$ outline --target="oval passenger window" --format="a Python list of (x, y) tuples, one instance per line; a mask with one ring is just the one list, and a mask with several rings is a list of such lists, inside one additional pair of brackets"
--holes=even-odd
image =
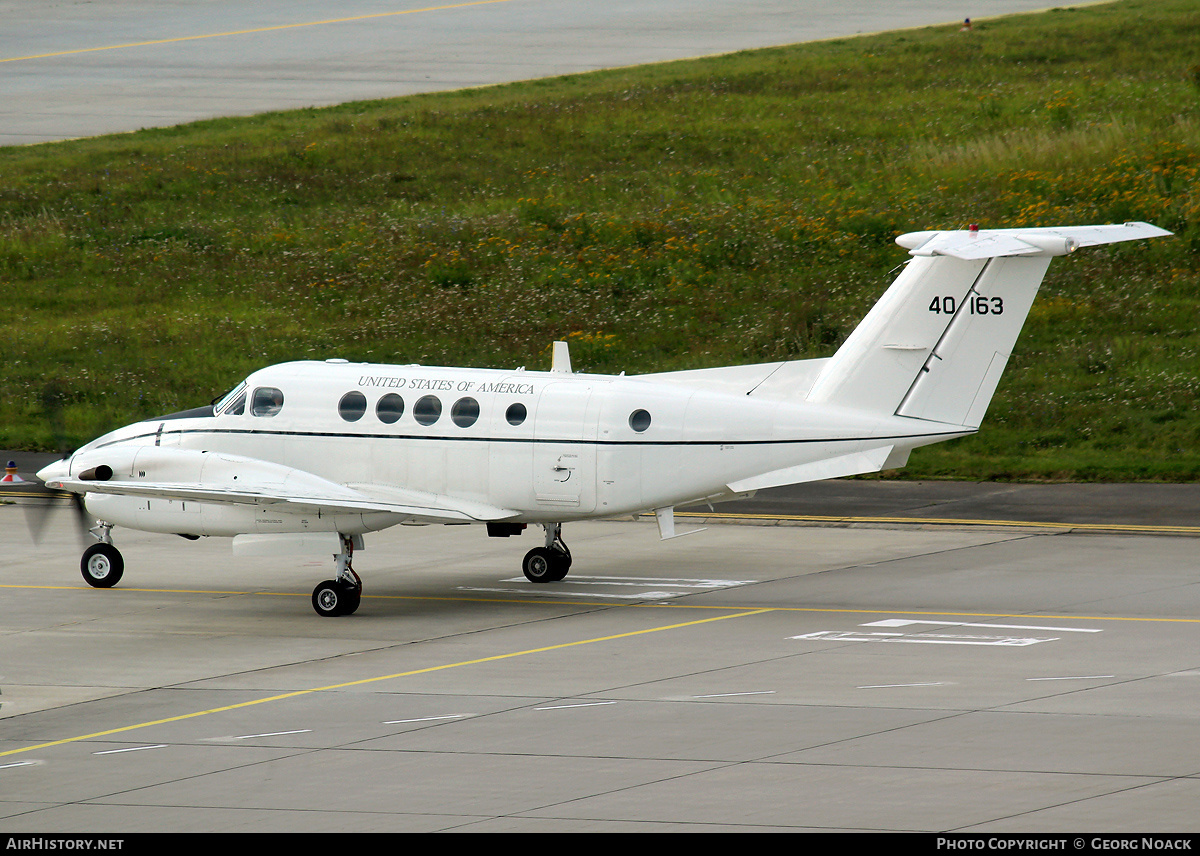
[(365, 413), (367, 405), (365, 396), (361, 392), (352, 391), (345, 394), (341, 399), (338, 406), (339, 415), (347, 422), (354, 422), (360, 420)]
[(404, 403), (402, 397), (397, 394), (391, 393), (382, 397), (376, 405), (376, 415), (381, 422), (388, 424), (392, 424), (398, 421), (404, 413)]
[(431, 425), (437, 422), (440, 417), (442, 406), (440, 400), (434, 395), (425, 396), (418, 400), (414, 406), (413, 413), (414, 417), (419, 424), (427, 426)]
[(465, 428), (469, 427), (476, 422), (480, 414), (480, 410), (478, 402), (474, 399), (470, 397), (465, 397), (455, 402), (451, 411), (451, 417), (455, 424), (460, 427)]

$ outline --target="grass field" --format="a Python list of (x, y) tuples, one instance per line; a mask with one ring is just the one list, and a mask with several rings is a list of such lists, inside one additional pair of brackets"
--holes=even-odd
[(979, 436), (914, 452), (905, 477), (1191, 481), (1200, 478), (1200, 189), (1200, 7), (1192, 0), (1126, 0), (978, 23), (973, 32), (932, 28), (465, 91), (199, 123), (124, 135), (0, 150), (0, 448), (53, 448), (57, 429), (77, 444), (114, 425), (207, 402), (254, 368), (279, 360), (315, 358), (546, 368), (552, 339), (567, 338), (577, 370), (628, 373), (827, 355), (846, 337), (906, 256), (891, 240), (900, 232), (976, 223), (992, 227), (1146, 220), (1177, 232), (1173, 238), (1084, 252), (1054, 264)]

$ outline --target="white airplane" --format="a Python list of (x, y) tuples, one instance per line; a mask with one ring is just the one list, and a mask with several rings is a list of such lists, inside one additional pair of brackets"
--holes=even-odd
[(81, 562), (82, 577), (94, 587), (112, 587), (123, 574), (123, 558), (112, 542), (113, 525), (185, 536), (235, 536), (235, 549), (278, 551), (316, 541), (335, 551), (335, 577), (316, 586), (311, 602), (320, 616), (350, 615), (358, 608), (362, 587), (351, 560), (365, 533), (400, 524), (486, 524), (489, 536), (515, 536), (531, 524), (545, 528), (544, 543), (524, 556), (523, 574), (536, 584), (562, 580), (573, 561), (561, 534), (565, 522), (654, 510), (662, 539), (675, 537), (674, 508), (753, 494), (760, 489), (901, 467), (913, 448), (974, 433), (979, 427), (1050, 260), (1082, 247), (1172, 234), (1141, 222), (1079, 227), (913, 232), (896, 239), (914, 257), (833, 357), (624, 377), (572, 373), (566, 344), (555, 342), (550, 372), (350, 363), (343, 359), (286, 363), (257, 370), (215, 404), (134, 424), (106, 434), (39, 472), (48, 487), (78, 494), (97, 524)]

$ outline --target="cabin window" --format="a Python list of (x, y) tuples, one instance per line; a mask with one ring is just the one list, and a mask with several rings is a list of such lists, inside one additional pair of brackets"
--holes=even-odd
[(402, 397), (397, 394), (391, 393), (382, 397), (376, 405), (376, 415), (381, 422), (388, 424), (392, 424), (398, 421), (404, 413), (404, 403)]
[(413, 409), (414, 418), (420, 424), (426, 426), (433, 425), (440, 418), (442, 407), (440, 400), (437, 396), (430, 395), (423, 397), (416, 402)]
[(635, 432), (642, 433), (651, 425), (651, 416), (645, 409), (638, 409), (631, 413), (629, 420), (629, 425)]
[(508, 407), (505, 415), (508, 423), (513, 426), (519, 426), (524, 422), (527, 416), (527, 410), (524, 404), (517, 402)]
[(348, 422), (355, 422), (362, 418), (366, 411), (367, 404), (365, 396), (360, 392), (352, 391), (345, 394), (341, 399), (338, 406), (338, 412), (342, 419)]
[(451, 417), (455, 424), (462, 428), (470, 427), (478, 420), (480, 413), (480, 408), (476, 399), (469, 397), (464, 397), (455, 402), (451, 410)]
[(265, 387), (256, 389), (253, 396), (251, 408), (252, 415), (262, 417), (271, 417), (277, 414), (282, 408), (284, 400), (283, 392), (276, 388)]

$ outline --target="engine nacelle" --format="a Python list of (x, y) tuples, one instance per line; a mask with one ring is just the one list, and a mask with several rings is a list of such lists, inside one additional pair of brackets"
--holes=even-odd
[(208, 503), (198, 501), (110, 494), (89, 493), (84, 495), (84, 503), (89, 513), (108, 523), (138, 530), (167, 534), (228, 537), (245, 534), (288, 534), (314, 532), (357, 534), (382, 529), (397, 523), (402, 517), (394, 514), (375, 512), (362, 514), (330, 514), (313, 511), (291, 511), (284, 502), (267, 505)]

